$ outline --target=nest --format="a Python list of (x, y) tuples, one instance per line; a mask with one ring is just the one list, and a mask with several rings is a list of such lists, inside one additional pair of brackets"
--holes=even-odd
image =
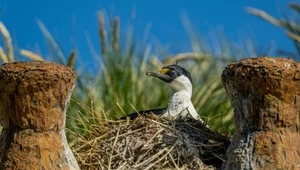
[(212, 131), (199, 121), (192, 119), (183, 119), (179, 118), (174, 120), (160, 118), (154, 115), (150, 115), (146, 117), (140, 116), (133, 120), (127, 120), (111, 121), (94, 129), (90, 134), (84, 137), (77, 137), (78, 140), (72, 148), (74, 154), (81, 168), (84, 169), (146, 169), (220, 169), (225, 158), (226, 150), (230, 143), (229, 137)]

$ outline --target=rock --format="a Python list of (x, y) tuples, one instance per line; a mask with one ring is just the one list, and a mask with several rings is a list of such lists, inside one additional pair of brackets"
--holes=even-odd
[(235, 133), (231, 143), (227, 152), (227, 162), (223, 165), (223, 169), (296, 169), (300, 168), (300, 150), (299, 143), (300, 139), (299, 128), (300, 98), (300, 63), (296, 62), (291, 59), (264, 57), (259, 58), (252, 58), (244, 59), (228, 65), (222, 75), (222, 81), (231, 101), (234, 111)]
[(53, 63), (52, 62), (16, 62), (4, 64), (0, 67), (0, 124), (4, 127), (0, 139), (0, 163), (1, 169), (80, 169), (73, 154), (68, 146), (65, 132), (66, 110), (69, 103), (72, 92), (75, 86), (76, 77), (74, 71), (70, 68)]

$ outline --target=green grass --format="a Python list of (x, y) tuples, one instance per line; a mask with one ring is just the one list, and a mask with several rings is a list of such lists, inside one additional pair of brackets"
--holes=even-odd
[[(232, 133), (234, 128), (232, 120), (233, 118), (233, 111), (228, 97), (222, 85), (220, 76), (226, 65), (236, 60), (236, 56), (245, 57), (246, 53), (243, 50), (235, 48), (231, 43), (224, 38), (220, 40), (219, 48), (222, 49), (220, 53), (216, 54), (213, 47), (204, 42), (197, 35), (187, 18), (183, 19), (190, 41), (193, 51), (185, 53), (165, 56), (160, 60), (152, 51), (151, 46), (141, 42), (136, 41), (133, 26), (129, 24), (129, 30), (126, 35), (119, 36), (120, 18), (116, 17), (107, 21), (104, 20), (105, 17), (103, 13), (99, 13), (99, 39), (101, 43), (102, 51), (98, 53), (92, 52), (90, 58), (95, 64), (96, 69), (95, 73), (89, 73), (76, 55), (75, 47), (68, 56), (64, 55), (57, 42), (41, 21), (37, 21), (43, 35), (47, 43), (52, 57), (52, 61), (74, 68), (77, 74), (77, 83), (72, 96), (70, 104), (67, 111), (68, 117), (66, 126), (70, 130), (68, 134), (75, 133), (84, 135), (93, 130), (93, 127), (102, 123), (100, 118), (115, 119), (126, 114), (133, 113), (135, 109), (140, 110), (157, 108), (166, 106), (168, 101), (171, 96), (171, 91), (165, 83), (157, 79), (145, 75), (147, 70), (157, 71), (161, 69), (164, 65), (173, 64), (177, 62), (191, 72), (194, 86), (192, 100), (201, 117), (208, 121), (210, 127), (218, 131), (228, 133)], [(11, 53), (12, 49), (10, 36), (8, 34), (5, 39), (7, 50), (0, 50), (0, 56), (3, 61), (12, 61), (16, 60)], [(35, 54), (24, 51), (14, 51), (32, 60), (43, 60), (46, 58)], [(6, 31), (1, 31), (3, 35)], [(119, 37), (125, 37), (123, 40)]]
[[(165, 107), (171, 95), (171, 91), (165, 83), (157, 79), (145, 75), (146, 71), (150, 70), (159, 71), (164, 65), (173, 64), (177, 61), (183, 66), (191, 72), (194, 84), (193, 102), (200, 115), (209, 121), (210, 126), (219, 131), (229, 132), (233, 131), (232, 117), (233, 113), (229, 100), (221, 83), (220, 76), (225, 65), (235, 60), (233, 56), (227, 55), (214, 55), (212, 51), (198, 48), (203, 46), (200, 40), (191, 39), (191, 44), (195, 50), (190, 53), (179, 54), (172, 56), (165, 56), (162, 61), (152, 54), (150, 46), (137, 49), (137, 44), (134, 43), (133, 28), (131, 25), (125, 41), (126, 46), (121, 49), (122, 40), (118, 39), (118, 35), (115, 35), (118, 28), (118, 17), (110, 23), (106, 24), (111, 26), (112, 30), (108, 31), (107, 30), (101, 32), (110, 32), (112, 34), (104, 37), (101, 33), (99, 38), (103, 48), (101, 54), (97, 54), (98, 58), (94, 57), (96, 63), (101, 63), (97, 68), (96, 75), (83, 75), (78, 78), (84, 83), (84, 86), (79, 84), (73, 95), (73, 99), (93, 108), (93, 112), (101, 117), (105, 117), (112, 119), (134, 112), (135, 109), (140, 110), (163, 107)], [(71, 102), (68, 113), (72, 114), (81, 110), (82, 115), (90, 114), (91, 110), (87, 112), (77, 107), (75, 102)], [(78, 125), (70, 119), (67, 127), (76, 129)], [(99, 23), (99, 28), (104, 29), (103, 20)], [(91, 123), (97, 123), (92, 118)], [(78, 129), (85, 129), (81, 125)]]

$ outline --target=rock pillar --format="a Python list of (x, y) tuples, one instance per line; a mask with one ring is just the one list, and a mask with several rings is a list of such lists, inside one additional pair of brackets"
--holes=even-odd
[(0, 165), (1, 169), (62, 169), (79, 169), (78, 165), (69, 147), (68, 147), (64, 128), (66, 119), (66, 111), (70, 98), (72, 92), (75, 86), (75, 74), (70, 68), (49, 62), (13, 62), (0, 66), (0, 123), (3, 128), (0, 140)]
[(231, 101), (234, 111), (235, 132), (230, 146), (227, 152), (227, 160), (223, 167), (225, 169), (296, 169), (300, 168), (300, 143), (299, 124), (300, 102), (300, 63), (296, 62), (291, 59), (264, 57), (259, 58), (252, 58), (244, 59), (228, 65), (222, 75), (222, 81)]

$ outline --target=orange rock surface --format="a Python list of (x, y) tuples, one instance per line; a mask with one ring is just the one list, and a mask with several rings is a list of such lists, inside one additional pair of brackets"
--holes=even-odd
[(291, 59), (266, 57), (259, 58), (252, 58), (244, 59), (228, 65), (222, 75), (222, 80), (225, 88), (231, 100), (234, 110), (235, 133), (230, 146), (227, 152), (227, 159), (223, 169), (300, 169), (300, 143), (299, 125), (300, 103), (300, 63), (296, 62)]
[(64, 129), (65, 125), (66, 114), (65, 113), (73, 90), (75, 86), (75, 74), (73, 70), (64, 66), (49, 62), (14, 62), (5, 64), (0, 67), (0, 122), (4, 129), (3, 129), (0, 140), (0, 165), (2, 169), (28, 169), (32, 170), (37, 169), (79, 169), (76, 161), (72, 153), (68, 147)]

